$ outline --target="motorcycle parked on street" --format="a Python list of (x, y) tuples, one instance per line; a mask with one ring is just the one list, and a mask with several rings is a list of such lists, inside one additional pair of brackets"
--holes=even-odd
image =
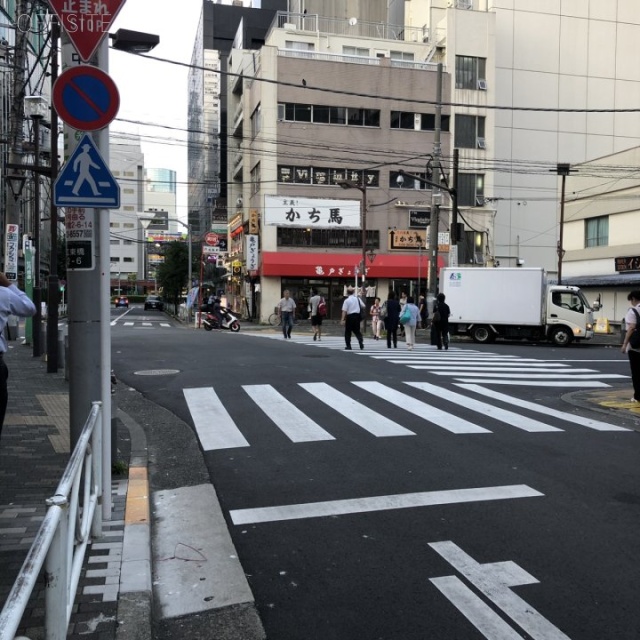
[(205, 305), (206, 308), (203, 307), (204, 315), (201, 321), (206, 331), (210, 331), (214, 329), (219, 330), (228, 330), (232, 332), (236, 332), (240, 331), (240, 323), (237, 317), (226, 307), (221, 306), (219, 312), (221, 322), (218, 322), (218, 319), (214, 313)]

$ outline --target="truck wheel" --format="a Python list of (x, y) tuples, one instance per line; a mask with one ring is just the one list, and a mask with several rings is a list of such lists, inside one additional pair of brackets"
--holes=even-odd
[(565, 327), (559, 327), (554, 329), (551, 333), (550, 338), (553, 343), (557, 346), (568, 346), (572, 341), (573, 337), (571, 332)]
[(488, 343), (493, 341), (494, 337), (492, 331), (488, 327), (484, 326), (476, 326), (471, 331), (471, 336), (474, 342), (484, 344)]

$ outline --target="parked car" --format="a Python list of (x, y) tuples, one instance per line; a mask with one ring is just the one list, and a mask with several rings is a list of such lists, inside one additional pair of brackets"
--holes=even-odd
[(155, 309), (162, 311), (164, 310), (164, 303), (161, 298), (157, 295), (149, 295), (146, 299), (144, 305), (144, 310)]
[(129, 301), (127, 297), (125, 296), (116, 296), (114, 300), (115, 308), (122, 307), (128, 308), (129, 306)]

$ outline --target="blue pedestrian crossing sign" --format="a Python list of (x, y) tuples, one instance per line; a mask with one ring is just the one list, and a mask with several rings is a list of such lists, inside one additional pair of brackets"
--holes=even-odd
[(116, 209), (120, 207), (120, 189), (119, 185), (111, 173), (90, 135), (85, 133), (71, 156), (64, 165), (54, 185), (54, 205), (60, 207), (79, 207)]

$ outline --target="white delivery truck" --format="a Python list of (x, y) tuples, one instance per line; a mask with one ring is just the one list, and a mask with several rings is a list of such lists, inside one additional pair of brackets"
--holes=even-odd
[(530, 268), (455, 268), (443, 268), (440, 274), (440, 290), (446, 295), (446, 302), (451, 309), (450, 332), (468, 334), (477, 343), (493, 342), (497, 338), (539, 340), (548, 340), (559, 346), (569, 345), (572, 341), (593, 338), (593, 311), (578, 287), (547, 284), (544, 269)]

